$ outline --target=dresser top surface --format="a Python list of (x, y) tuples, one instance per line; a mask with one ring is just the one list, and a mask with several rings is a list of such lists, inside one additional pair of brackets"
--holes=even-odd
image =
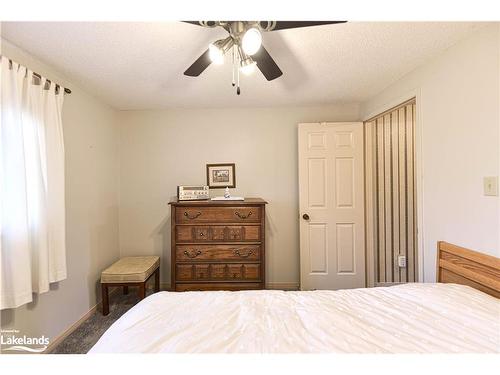
[(180, 201), (176, 198), (172, 198), (168, 205), (181, 206), (233, 206), (256, 205), (263, 205), (268, 203), (260, 198), (244, 198), (244, 200), (215, 201), (209, 200), (184, 201)]

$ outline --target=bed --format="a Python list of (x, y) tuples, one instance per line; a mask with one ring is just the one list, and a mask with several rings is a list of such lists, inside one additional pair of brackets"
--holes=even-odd
[(266, 290), (230, 292), (226, 291), (202, 292), (162, 292), (154, 294), (133, 307), (110, 327), (89, 353), (135, 352), (150, 353), (405, 353), (458, 353), (473, 352), (500, 353), (500, 259), (442, 242), (438, 245), (438, 283), (416, 283), (385, 287), (330, 291), (286, 291)]

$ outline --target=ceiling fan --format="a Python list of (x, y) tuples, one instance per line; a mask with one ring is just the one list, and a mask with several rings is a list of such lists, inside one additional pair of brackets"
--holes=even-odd
[(182, 21), (191, 24), (208, 28), (220, 27), (224, 28), (229, 34), (226, 38), (218, 40), (210, 44), (208, 49), (185, 71), (184, 75), (195, 77), (199, 76), (211, 63), (220, 64), (224, 63), (224, 55), (231, 50), (232, 56), (232, 70), (233, 76), (232, 85), (237, 87), (237, 94), (240, 95), (239, 76), (240, 72), (247, 75), (252, 73), (256, 66), (268, 81), (274, 80), (283, 74), (279, 67), (262, 44), (262, 32), (267, 32), (288, 29), (333, 24), (344, 23), (347, 21)]

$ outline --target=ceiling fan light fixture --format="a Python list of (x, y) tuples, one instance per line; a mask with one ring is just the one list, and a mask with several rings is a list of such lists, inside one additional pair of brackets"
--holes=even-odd
[(212, 62), (213, 63), (219, 65), (223, 63), (224, 61), (224, 56), (223, 51), (215, 44), (213, 43), (209, 45), (209, 57)]
[(248, 75), (249, 75), (255, 71), (256, 66), (256, 62), (254, 61), (249, 57), (240, 61), (240, 70), (243, 74)]
[(209, 57), (212, 62), (219, 65), (224, 63), (224, 54), (235, 44), (231, 36), (230, 36), (225, 39), (217, 40), (216, 42), (209, 44)]
[(260, 31), (257, 28), (253, 27), (247, 30), (243, 36), (241, 41), (244, 52), (248, 55), (252, 55), (256, 53), (260, 49), (262, 42), (262, 36)]

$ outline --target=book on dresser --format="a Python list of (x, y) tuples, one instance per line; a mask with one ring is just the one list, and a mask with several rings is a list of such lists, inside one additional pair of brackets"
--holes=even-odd
[(181, 201), (174, 199), (169, 203), (171, 207), (171, 289), (177, 291), (212, 290), (234, 290), (265, 289), (265, 206), (267, 202), (259, 198), (246, 198), (242, 201)]

